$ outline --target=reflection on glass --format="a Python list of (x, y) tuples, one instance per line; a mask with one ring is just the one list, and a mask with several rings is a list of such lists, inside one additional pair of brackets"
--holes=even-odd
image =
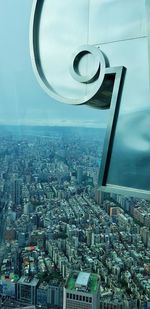
[[(106, 308), (125, 309), (141, 309), (149, 307), (150, 299), (149, 279), (150, 275), (150, 202), (145, 199), (135, 198), (128, 196), (100, 191), (97, 184), (99, 170), (101, 163), (108, 116), (108, 112), (83, 106), (76, 107), (62, 105), (51, 100), (44, 94), (34, 78), (31, 66), (28, 45), (28, 25), (31, 9), (31, 1), (5, 1), (1, 2), (0, 19), (0, 35), (3, 40), (0, 52), (0, 83), (1, 87), (0, 96), (0, 226), (0, 309), (14, 308), (71, 309), (75, 308), (102, 309)], [(104, 53), (110, 60), (110, 68), (124, 65), (130, 73), (125, 78), (124, 88), (115, 135), (107, 180), (107, 186), (118, 185), (138, 188), (139, 180), (143, 187), (149, 190), (149, 129), (149, 110), (147, 42), (145, 37), (146, 29), (144, 21), (145, 1), (106, 1), (91, 0), (90, 16), (92, 27), (90, 31), (89, 40), (96, 38), (97, 22), (109, 25), (107, 34), (100, 31), (100, 42), (108, 43), (102, 39), (109, 39), (112, 32), (113, 41), (120, 39), (123, 31), (125, 40), (121, 42), (110, 42), (102, 47)], [(115, 80), (112, 72), (105, 79), (100, 91), (94, 99), (94, 105), (100, 100), (102, 104), (111, 105), (112, 96)], [(76, 8), (75, 18), (85, 9), (84, 22), (87, 18), (88, 1), (82, 1), (72, 2), (66, 0), (61, 3), (61, 8), (67, 10), (66, 3)], [(101, 18), (93, 18), (99, 14), (100, 2), (103, 14)], [(49, 1), (45, 3), (53, 3), (58, 9), (60, 1)], [(126, 20), (132, 29), (131, 33), (127, 32)], [(126, 41), (132, 38), (138, 31), (138, 39)], [(130, 94), (130, 101), (126, 100), (126, 93)], [(60, 10), (66, 22), (71, 23)], [(141, 85), (143, 96), (138, 94)], [(139, 61), (144, 52), (143, 63)], [(72, 35), (71, 40), (80, 38)], [(115, 27), (119, 19), (120, 27)], [(51, 22), (55, 25), (55, 16)], [(108, 21), (105, 14), (110, 15)], [(114, 25), (108, 24), (110, 19)], [(72, 24), (72, 30), (77, 31)], [(65, 30), (63, 38), (67, 35)], [(130, 45), (130, 56), (128, 52)]]

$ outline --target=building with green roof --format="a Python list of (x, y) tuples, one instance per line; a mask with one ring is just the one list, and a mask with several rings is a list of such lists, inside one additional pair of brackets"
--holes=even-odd
[(98, 309), (99, 307), (99, 292), (100, 280), (98, 275), (93, 273), (81, 272), (72, 272), (66, 282), (66, 284), (64, 290), (64, 298), (63, 309), (77, 309), (75, 308), (82, 309)]

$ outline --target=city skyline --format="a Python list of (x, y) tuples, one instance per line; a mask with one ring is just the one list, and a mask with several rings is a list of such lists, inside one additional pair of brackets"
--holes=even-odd
[[(105, 130), (93, 129), (77, 129), (69, 130), (57, 127), (44, 129), (39, 128), (26, 130), (20, 134), (15, 130), (1, 131), (0, 138), (0, 218), (2, 223), (0, 227), (0, 300), (6, 309), (12, 303), (14, 308), (18, 305), (39, 305), (42, 309), (55, 308), (59, 309), (74, 308), (84, 308), (101, 309), (105, 308), (122, 309), (142, 309), (149, 304), (150, 240), (150, 202), (146, 200), (99, 192), (97, 185), (98, 171), (102, 153)], [(77, 272), (86, 278), (86, 284), (77, 284)], [(96, 289), (98, 279), (99, 283)]]

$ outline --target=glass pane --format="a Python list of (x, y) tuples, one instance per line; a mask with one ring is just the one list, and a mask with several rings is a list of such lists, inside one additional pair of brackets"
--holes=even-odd
[[(38, 46), (41, 58), (38, 63), (40, 70), (46, 72), (46, 79), (59, 95), (78, 100), (82, 95), (87, 99), (87, 93), (93, 97), (87, 104), (106, 107), (110, 106), (110, 110), (99, 110), (77, 101), (76, 106), (61, 103), (47, 95), (38, 82), (32, 67), (29, 42), (29, 30), (32, 5), (37, 1), (25, 0), (6, 0), (1, 2), (0, 19), (0, 36), (1, 40), (0, 59), (0, 196), (0, 308), (31, 308), (79, 309), (120, 308), (139, 309), (148, 308), (150, 301), (149, 283), (150, 273), (150, 201), (136, 197), (142, 189), (149, 192), (149, 62), (149, 36), (146, 13), (149, 14), (149, 1), (139, 0), (128, 1), (115, 0), (39, 1), (39, 6), (44, 3), (39, 30), (41, 44)], [(95, 58), (91, 52), (79, 50), (80, 45), (94, 44), (94, 49), (99, 47), (106, 56), (106, 72), (100, 88), (93, 96), (92, 84), (98, 86), (98, 76), (103, 67)], [(112, 107), (118, 106), (117, 100), (111, 105), (118, 90), (116, 84), (118, 68), (126, 67), (126, 71), (120, 105), (120, 109), (115, 109), (115, 130), (112, 121)], [(73, 63), (77, 79), (90, 78), (87, 82), (80, 83), (72, 78), (69, 71), (70, 55), (78, 51), (77, 58)], [(130, 187), (127, 197), (114, 187)], [(99, 169), (102, 180), (103, 192), (98, 186)], [(50, 32), (52, 42), (46, 47)]]

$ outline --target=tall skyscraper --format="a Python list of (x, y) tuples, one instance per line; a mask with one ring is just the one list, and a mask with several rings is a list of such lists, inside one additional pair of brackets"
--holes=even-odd
[(63, 309), (98, 309), (99, 307), (99, 276), (96, 274), (84, 272), (73, 272), (69, 277), (66, 283), (66, 285), (64, 289), (64, 298)]
[(16, 179), (12, 182), (11, 187), (11, 196), (12, 200), (15, 205), (19, 205), (20, 204), (21, 196), (21, 181), (20, 179)]
[(77, 181), (79, 185), (83, 179), (83, 169), (80, 165), (77, 169)]

